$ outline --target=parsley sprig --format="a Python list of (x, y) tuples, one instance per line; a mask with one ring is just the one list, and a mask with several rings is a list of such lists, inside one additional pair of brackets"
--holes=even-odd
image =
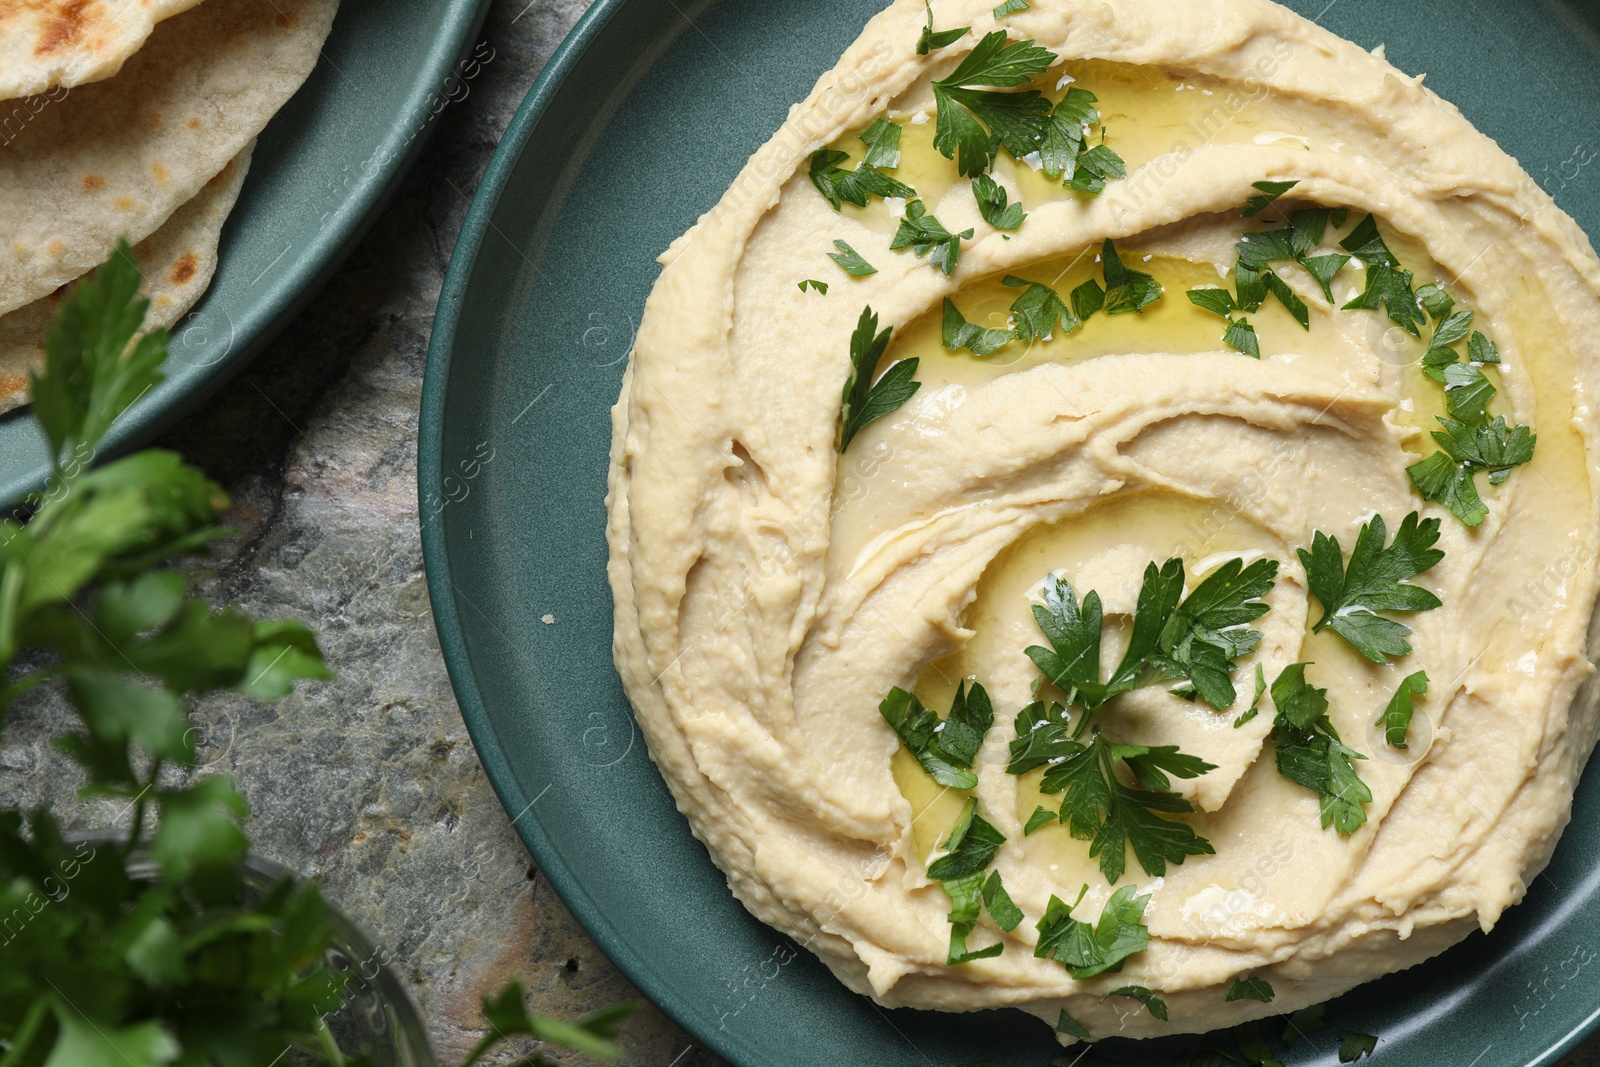
[[(1126, 652), (1108, 679), (1101, 680), (1100, 655), (1104, 615), (1098, 593), (1091, 591), (1079, 602), (1070, 584), (1058, 575), (1047, 581), (1033, 615), (1051, 645), (1029, 647), (1025, 652), (1046, 677), (1066, 694), (1066, 705), (1035, 702), (1017, 714), (1008, 773), (1019, 774), (1044, 766), (1040, 792), (1063, 795), (1058, 816), (1076, 839), (1090, 841), (1090, 857), (1098, 857), (1103, 874), (1113, 884), (1123, 876), (1129, 847), (1147, 875), (1164, 875), (1167, 864), (1214, 852), (1212, 845), (1185, 823), (1165, 816), (1193, 812), (1189, 802), (1170, 789), (1170, 776), (1191, 780), (1215, 768), (1172, 747), (1116, 744), (1092, 727), (1095, 713), (1116, 697), (1153, 682), (1182, 680), (1178, 695), (1202, 699), (1220, 711), (1232, 706), (1238, 696), (1232, 682), (1233, 660), (1252, 651), (1262, 635), (1244, 627), (1269, 609), (1261, 598), (1272, 589), (1277, 561), (1259, 560), (1247, 566), (1235, 558), (1220, 566), (1185, 598), (1183, 561), (1174, 558), (1158, 569), (1153, 562), (1146, 571)], [(1070, 722), (1067, 707), (1076, 704), (1083, 710), (1075, 727)]]
[(927, 772), (942, 785), (961, 790), (976, 788), (977, 776), (970, 768), (994, 719), (992, 705), (984, 687), (974, 681), (970, 693), (964, 680), (959, 685), (948, 718), (942, 719), (911, 693), (898, 687), (893, 688), (880, 704), (880, 713)]
[[(1509, 425), (1503, 416), (1490, 417), (1486, 410), (1496, 391), (1483, 372), (1484, 367), (1501, 363), (1497, 346), (1480, 331), (1470, 331), (1474, 313), (1469, 309), (1454, 310), (1456, 302), (1438, 285), (1427, 285), (1418, 290), (1419, 303), (1435, 323), (1435, 330), (1422, 362), (1424, 374), (1443, 385), (1448, 415), (1437, 418), (1442, 428), (1430, 434), (1441, 450), (1410, 466), (1406, 472), (1423, 497), (1443, 503), (1466, 527), (1480, 526), (1489, 513), (1476, 488), (1476, 474), (1487, 471), (1491, 485), (1502, 485), (1514, 467), (1531, 461), (1538, 436), (1527, 426)], [(1463, 339), (1467, 340), (1467, 359), (1463, 362), (1457, 347)]]
[(1412, 287), (1413, 273), (1401, 268), (1397, 258), (1382, 239), (1375, 217), (1369, 214), (1358, 223), (1339, 245), (1367, 265), (1365, 288), (1362, 293), (1344, 305), (1344, 309), (1385, 309), (1391, 321), (1405, 329), (1414, 336), (1419, 336), (1424, 320), (1417, 296)]
[(944, 48), (958, 40), (970, 31), (970, 26), (938, 31), (934, 29), (934, 18), (929, 0), (925, 0), (927, 22), (921, 33), (916, 50), (917, 55), (927, 55), (936, 50)]
[(1409, 583), (1410, 579), (1429, 570), (1444, 558), (1444, 552), (1433, 547), (1439, 536), (1439, 519), (1421, 520), (1415, 511), (1404, 519), (1392, 542), (1386, 546), (1387, 528), (1381, 515), (1376, 515), (1361, 527), (1347, 567), (1338, 538), (1317, 530), (1310, 550), (1297, 549), (1297, 554), (1305, 568), (1311, 593), (1322, 607), (1323, 615), (1313, 627), (1313, 634), (1331, 628), (1366, 658), (1381, 664), (1410, 652), (1410, 627), (1375, 612), (1418, 612), (1440, 607), (1440, 598), (1429, 590)]
[(919, 199), (908, 203), (890, 245), (892, 251), (910, 247), (918, 258), (928, 255), (930, 264), (941, 270), (948, 276), (952, 275), (959, 261), (961, 240), (971, 240), (975, 232), (970, 228), (959, 233), (951, 233), (928, 211), (924, 202)]
[(1018, 160), (1035, 151), (1044, 140), (1052, 105), (1039, 91), (999, 92), (993, 90), (1018, 88), (1048, 68), (1058, 57), (1029, 40), (1008, 43), (1006, 31), (996, 30), (986, 35), (948, 77), (932, 83), (937, 113), (934, 146), (943, 156), (955, 160), (961, 176), (973, 177), (990, 169), (1001, 145)]
[(950, 834), (940, 847), (945, 853), (928, 866), (928, 877), (938, 880), (952, 903), (949, 919), (951, 931), (946, 965), (953, 966), (1002, 955), (1004, 941), (970, 951), (966, 944), (974, 929), (982, 911), (987, 911), (998, 927), (1009, 933), (1025, 918), (1005, 889), (999, 871), (987, 871), (1006, 837), (977, 813), (977, 798), (969, 798)]
[(913, 358), (896, 362), (874, 383), (873, 376), (892, 336), (892, 326), (878, 331), (878, 315), (869, 307), (865, 307), (850, 341), (851, 371), (844, 384), (841, 411), (839, 453), (843, 453), (857, 434), (869, 424), (892, 413), (907, 402), (920, 388), (921, 383), (913, 380), (920, 360)]
[(1068, 905), (1052, 894), (1044, 916), (1036, 924), (1038, 939), (1034, 954), (1036, 958), (1053, 959), (1065, 965), (1075, 980), (1084, 980), (1101, 974), (1118, 972), (1128, 958), (1148, 948), (1150, 939), (1143, 917), (1150, 895), (1138, 896), (1136, 886), (1124, 886), (1114, 891), (1094, 925), (1076, 918), (1072, 914), (1081, 903), (1089, 888), (1085, 884), (1074, 904)]
[(1059, 181), (1076, 191), (1096, 195), (1103, 191), (1109, 181), (1126, 177), (1126, 166), (1123, 158), (1103, 143), (1090, 147), (1089, 140), (1091, 128), (1101, 124), (1101, 115), (1097, 107), (1098, 98), (1089, 90), (1073, 85), (1051, 111), (1039, 148), (1041, 171), (1052, 181)]
[[(915, 189), (886, 174), (870, 161), (875, 153), (882, 157), (883, 149), (876, 145), (869, 149), (868, 158), (851, 171), (839, 166), (850, 158), (849, 154), (838, 150), (823, 148), (813, 153), (808, 173), (813, 184), (836, 210), (842, 210), (844, 202), (865, 208), (871, 196), (913, 199), (918, 195)], [(898, 148), (893, 153), (898, 158)]]
[(1328, 716), (1327, 690), (1310, 685), (1305, 676), (1306, 662), (1287, 666), (1273, 683), (1271, 692), (1276, 712), (1272, 739), (1276, 747), (1276, 761), (1279, 774), (1319, 794), (1323, 829), (1333, 826), (1340, 834), (1351, 835), (1367, 821), (1365, 806), (1374, 799), (1355, 769), (1354, 762), (1367, 757), (1343, 744)]

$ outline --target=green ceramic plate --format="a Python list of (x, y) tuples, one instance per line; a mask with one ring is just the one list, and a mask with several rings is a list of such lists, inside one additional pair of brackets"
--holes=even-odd
[[(611, 407), (659, 252), (713, 205), (743, 163), (851, 41), (877, 6), (875, 0), (597, 0), (532, 91), (492, 161), (458, 244), (438, 311), (426, 379), (419, 460), (425, 556), (438, 631), (465, 718), (500, 797), (543, 871), (601, 947), (645, 993), (712, 1049), (741, 1067), (938, 1067), (983, 1058), (1000, 1067), (1043, 1067), (1056, 1047), (1044, 1026), (1015, 1012), (955, 1016), (879, 1009), (840, 986), (819, 963), (743, 912), (676, 810), (644, 749), (612, 665), (603, 504)], [(1329, 1007), (1336, 1025), (1382, 1035), (1376, 1062), (1409, 1067), (1525, 1067), (1555, 1063), (1600, 1017), (1600, 781), (1590, 775), (1553, 864), (1491, 936), (1477, 936), (1423, 967), (1366, 986)], [(1401, 69), (1418, 71), (1520, 160), (1591, 233), (1600, 233), (1600, 16), (1527, 0), (1294, 0), (1293, 6), (1366, 47), (1383, 43)], [(1184, 1041), (1102, 1044), (1103, 1053), (1130, 1065), (1166, 1065)], [(1325, 1032), (1294, 1047), (1291, 1065), (1335, 1064), (1334, 1043)]]
[[(422, 148), (433, 118), (447, 103), (470, 92), (472, 75), (494, 56), (492, 48), (473, 44), (489, 0), (343, 0), (321, 57), (309, 79), (262, 133), (240, 199), (222, 234), (217, 275), (200, 303), (174, 329), (165, 382), (122, 415), (106, 438), (106, 448), (117, 453), (137, 446), (190, 410), (239, 370), (298, 312), (359, 241)], [(48, 473), (47, 447), (37, 423), (25, 409), (0, 419), (0, 502), (16, 500), (42, 485)]]

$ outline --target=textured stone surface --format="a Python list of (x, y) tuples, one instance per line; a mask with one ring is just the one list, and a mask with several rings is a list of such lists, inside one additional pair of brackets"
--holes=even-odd
[[(520, 976), (542, 1010), (569, 1017), (638, 995), (593, 946), (534, 869), (483, 775), (456, 708), (429, 618), (417, 526), (415, 447), (423, 366), (433, 310), (455, 235), (494, 146), (546, 58), (586, 5), (582, 0), (496, 0), (482, 37), (495, 52), (462, 101), (447, 109), (420, 165), (370, 235), (326, 290), (244, 375), (163, 441), (209, 471), (233, 494), (236, 536), (191, 570), (211, 597), (238, 601), (255, 614), (313, 619), (339, 679), (311, 686), (275, 706), (237, 699), (208, 702), (197, 712), (207, 769), (234, 775), (251, 799), (258, 852), (325, 880), (329, 896), (389, 951), (415, 992), (442, 1063), (455, 1064), (479, 1036), (477, 998)], [(8, 801), (70, 798), (76, 776), (48, 741), (66, 720), (60, 703), (47, 697), (19, 710), (0, 745), (0, 794)], [(629, 1063), (647, 1067), (707, 1067), (721, 1062), (647, 1007), (625, 1027)], [(118, 816), (114, 808), (76, 807), (76, 826), (102, 826)], [(1600, 1054), (1588, 1051), (1571, 1067), (1600, 1067)], [(579, 1059), (551, 1054), (562, 1065)]]

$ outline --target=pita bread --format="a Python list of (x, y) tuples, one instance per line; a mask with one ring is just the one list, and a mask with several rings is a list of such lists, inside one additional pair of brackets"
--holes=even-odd
[[(254, 146), (253, 142), (203, 187), (199, 194), (177, 210), (161, 228), (134, 248), (135, 255), (146, 282), (141, 289), (152, 302), (145, 321), (146, 328), (172, 327), (191, 309), (210, 284), (217, 265), (217, 250), (223, 226), (237, 199), (247, 173)], [(43, 366), (45, 333), (54, 321), (63, 291), (59, 291), (0, 317), (0, 413), (28, 403), (28, 372)], [(181, 358), (181, 334), (172, 347), (176, 358)]]
[(149, 236), (254, 138), (311, 72), (332, 22), (338, 0), (210, 0), (160, 24), (114, 79), (78, 88), (38, 111), (20, 134), (0, 148), (0, 315), (40, 299), (104, 261), (121, 235), (136, 243)]
[[(193, 7), (200, 0), (0, 0), (0, 102), (37, 95), (59, 87), (71, 87), (112, 77), (146, 40), (156, 23)], [(0, 130), (4, 127), (5, 109), (0, 109)]]

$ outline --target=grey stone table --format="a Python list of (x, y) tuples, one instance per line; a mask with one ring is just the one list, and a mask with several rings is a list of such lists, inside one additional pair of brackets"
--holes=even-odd
[[(434, 637), (419, 545), (415, 450), (424, 359), (435, 302), (459, 227), (490, 154), (540, 68), (585, 5), (584, 0), (496, 0), (483, 33), (495, 56), (445, 114), (419, 166), (342, 272), (246, 373), (162, 441), (207, 470), (235, 499), (231, 522), (239, 533), (193, 571), (211, 597), (233, 599), (260, 616), (311, 620), (339, 677), (269, 706), (240, 699), (209, 702), (197, 710), (207, 770), (234, 775), (250, 799), (260, 853), (323, 879), (330, 896), (392, 953), (427, 1017), (441, 1063), (454, 1064), (479, 1036), (478, 998), (516, 976), (526, 981), (540, 1010), (569, 1017), (638, 995), (586, 938), (534, 867), (490, 788), (460, 719)], [(69, 803), (76, 775), (48, 740), (68, 718), (65, 709), (49, 698), (18, 709), (0, 748), (0, 795), (9, 801)], [(648, 1006), (627, 1023), (623, 1042), (638, 1067), (704, 1067), (721, 1063)], [(1568, 1067), (1600, 1067), (1600, 1045), (1590, 1045)], [(107, 812), (83, 806), (75, 823), (103, 826)], [(561, 1065), (579, 1060), (551, 1052)]]

